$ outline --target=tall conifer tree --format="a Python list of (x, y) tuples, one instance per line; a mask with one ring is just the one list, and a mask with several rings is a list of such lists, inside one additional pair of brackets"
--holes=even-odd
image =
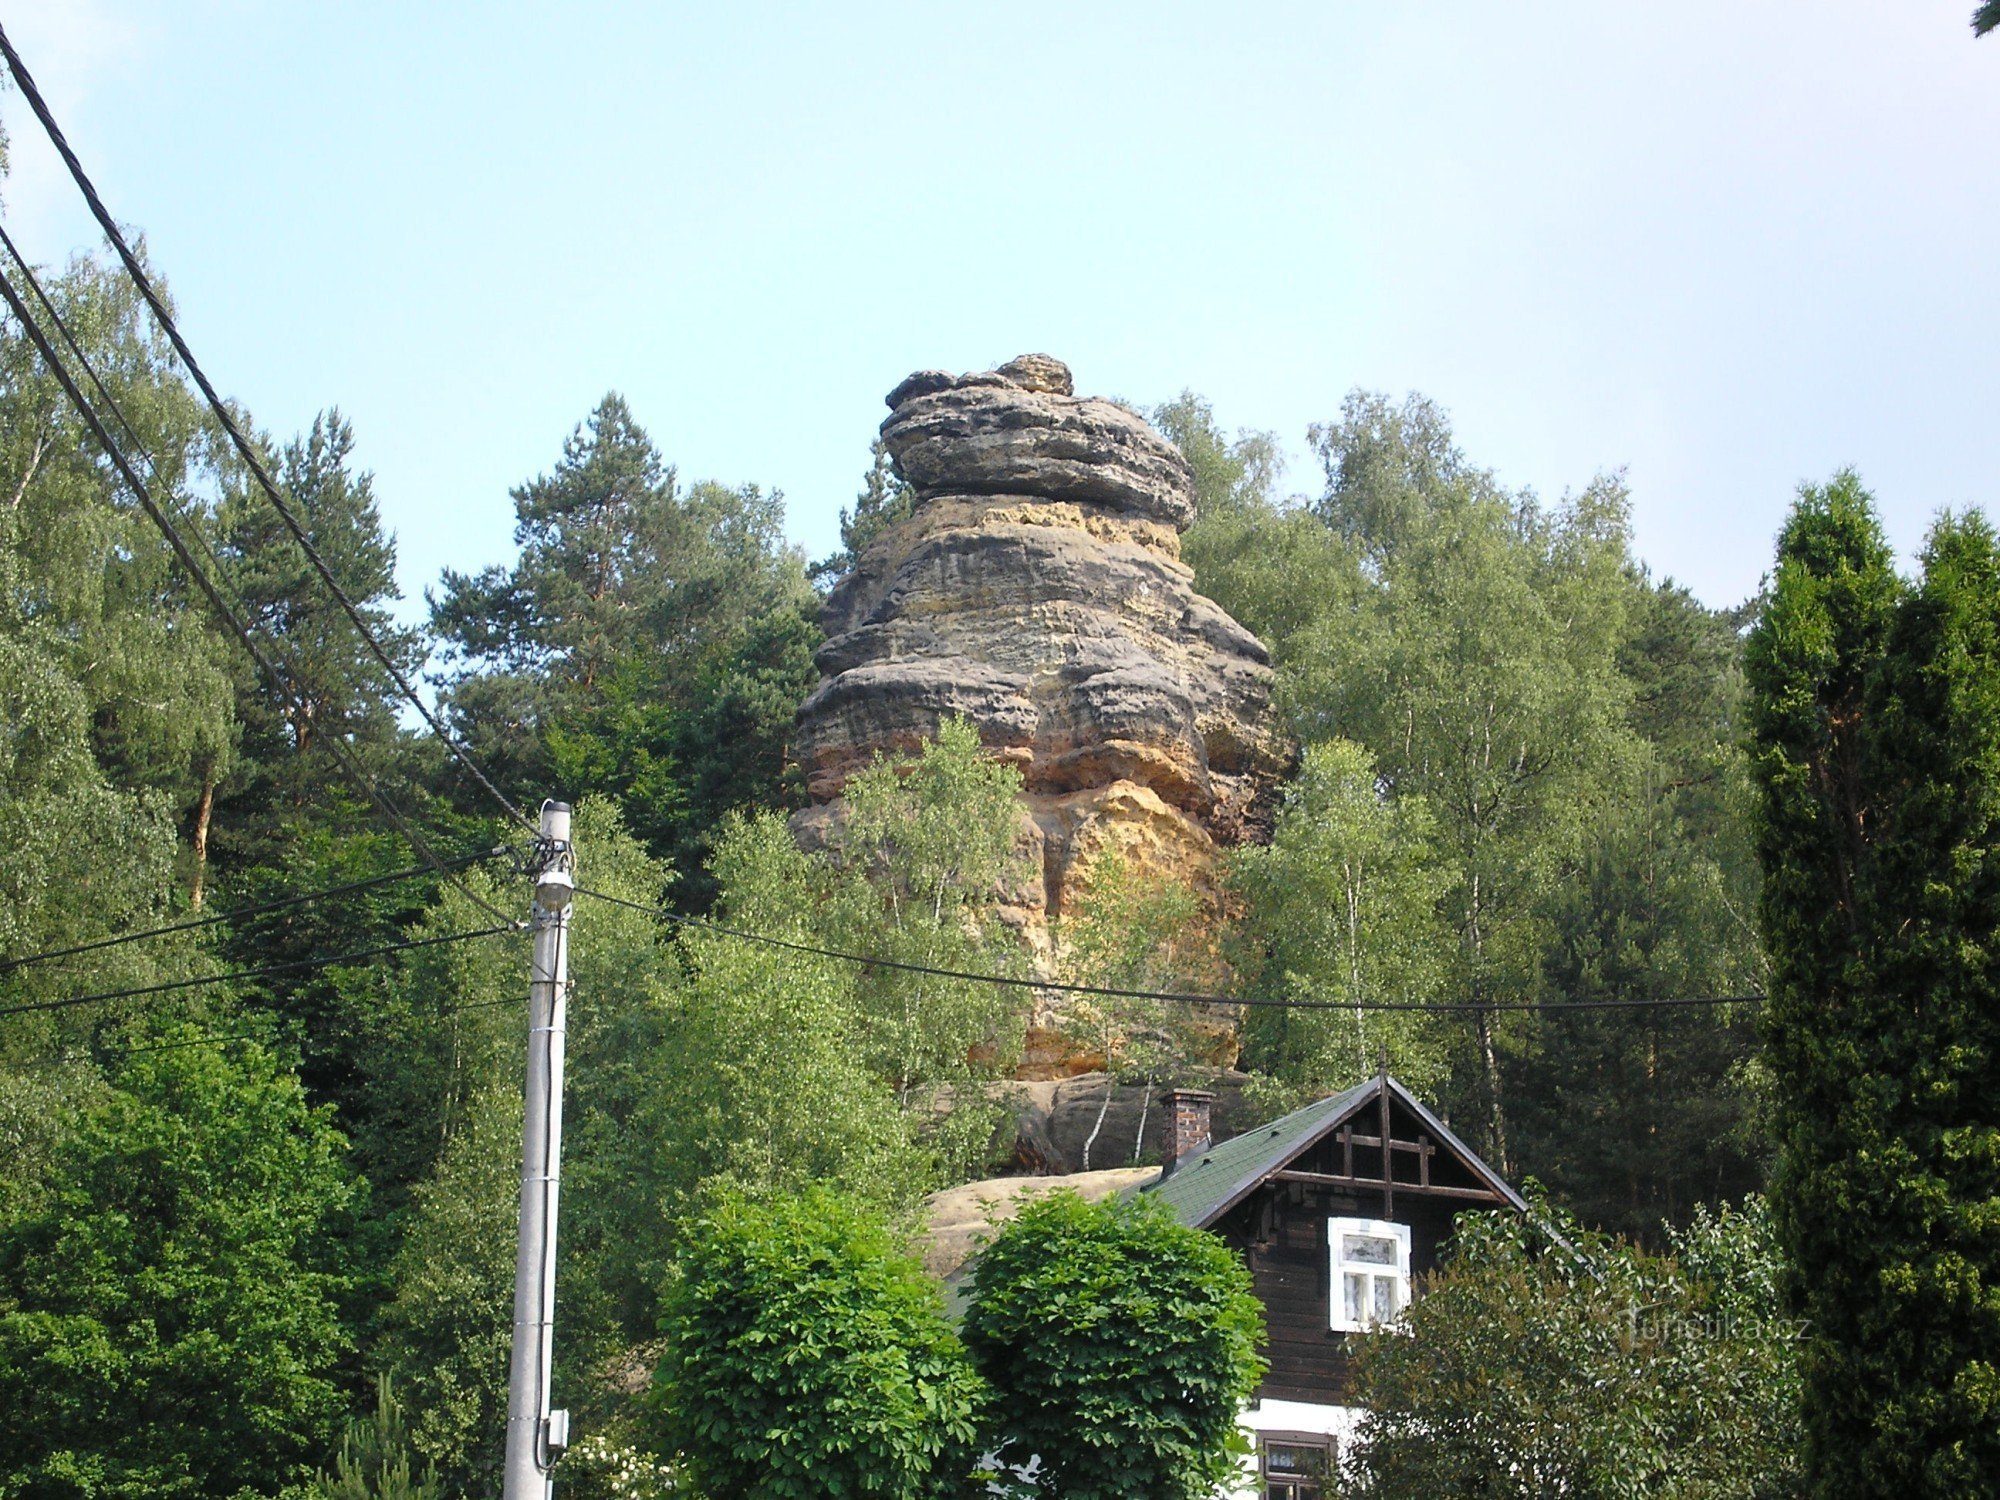
[(1780, 1163), (1772, 1194), (1810, 1331), (1805, 1370), (1808, 1475), (1815, 1495), (2000, 1495), (2000, 1150), (2000, 988), (1990, 973), (2000, 889), (2000, 553), (1982, 518), (1944, 519), (1934, 531), (1914, 590), (1898, 581), (1869, 496), (1851, 472), (1803, 493), (1782, 536), (1772, 602), (1750, 643), (1751, 729), (1761, 800), (1757, 834), (1765, 875), (1762, 913), (1773, 966), (1766, 1035), (1776, 1084)]

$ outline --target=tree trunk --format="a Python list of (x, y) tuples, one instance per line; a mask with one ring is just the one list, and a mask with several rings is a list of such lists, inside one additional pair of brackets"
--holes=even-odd
[(1091, 1132), (1083, 1145), (1081, 1169), (1087, 1173), (1091, 1169), (1091, 1158), (1092, 1150), (1104, 1123), (1115, 1085), (1114, 1077), (1107, 1072), (1104, 1090), (1101, 1097), (1099, 1110)]
[(1361, 966), (1358, 946), (1359, 922), (1359, 874), (1351, 867), (1344, 867), (1346, 905), (1349, 978), (1349, 994), (1354, 1003), (1358, 1067), (1356, 1078), (1366, 1077), (1368, 1070), (1366, 1024), (1361, 985)]
[(1491, 1132), (1497, 1169), (1502, 1177), (1512, 1178), (1513, 1169), (1508, 1148), (1496, 1051), (1494, 1046), (1492, 1018), (1490, 1012), (1480, 1011), (1477, 1015), (1478, 1042), (1489, 1092), (1490, 1110), (1489, 1128)]
[(1142, 1095), (1142, 1107), (1134, 1142), (1131, 1165), (1136, 1166), (1140, 1165), (1140, 1157), (1143, 1150), (1144, 1132), (1149, 1119), (1150, 1101), (1153, 1084), (1150, 1072), (1144, 1082), (1144, 1089)]
[(204, 765), (201, 794), (198, 801), (192, 840), (195, 862), (190, 901), (193, 910), (199, 911), (203, 906), (208, 844), (216, 780), (214, 772), (214, 762), (211, 760)]
[[(1513, 1169), (1508, 1148), (1500, 1077), (1494, 1040), (1493, 1013), (1483, 1009), (1475, 1012), (1476, 1039), (1489, 1096), (1489, 1126), (1495, 1166), (1502, 1177), (1512, 1178)], [(1469, 921), (1474, 980), (1472, 998), (1476, 1003), (1484, 998), (1480, 876), (1475, 873), (1471, 883)]]

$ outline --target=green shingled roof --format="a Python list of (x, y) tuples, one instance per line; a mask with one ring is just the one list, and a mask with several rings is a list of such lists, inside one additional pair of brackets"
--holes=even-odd
[(1211, 1147), (1200, 1155), (1183, 1161), (1160, 1179), (1141, 1188), (1169, 1204), (1183, 1224), (1203, 1228), (1247, 1190), (1299, 1152), (1375, 1093), (1377, 1079), (1371, 1078), (1340, 1093), (1308, 1104), (1274, 1121)]
[(1172, 1207), (1183, 1224), (1206, 1228), (1260, 1182), (1332, 1130), (1377, 1096), (1378, 1086), (1385, 1084), (1394, 1099), (1417, 1116), (1432, 1135), (1516, 1209), (1526, 1212), (1528, 1204), (1393, 1076), (1377, 1076), (1213, 1147), (1138, 1189), (1158, 1196)]
[[(1393, 1098), (1416, 1115), (1432, 1135), (1518, 1211), (1529, 1212), (1528, 1203), (1394, 1077), (1379, 1074), (1334, 1095), (1316, 1101), (1188, 1159), (1160, 1177), (1125, 1191), (1153, 1193), (1170, 1206), (1182, 1224), (1206, 1228), (1262, 1181), (1374, 1100), (1384, 1082)], [(944, 1279), (947, 1312), (956, 1324), (970, 1299), (977, 1256)], [(1569, 1249), (1567, 1242), (1551, 1232), (1557, 1243)]]

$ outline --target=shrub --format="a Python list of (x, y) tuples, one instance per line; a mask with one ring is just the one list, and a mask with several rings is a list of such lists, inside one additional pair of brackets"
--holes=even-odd
[(1010, 1458), (1039, 1457), (1034, 1492), (1080, 1500), (1189, 1500), (1206, 1496), (1231, 1475), (1241, 1445), (1237, 1417), (1261, 1375), (1262, 1313), (1245, 1266), (1218, 1237), (1181, 1225), (1163, 1203), (1146, 1197), (1089, 1205), (1073, 1193), (1058, 1193), (1027, 1207), (981, 1256), (964, 1331), (967, 1345), (993, 1390), (993, 1438)]
[(658, 1452), (683, 1454), (690, 1480), (701, 1492), (753, 1500), (812, 1500), (863, 1496), (907, 1500), (953, 1493), (971, 1471), (980, 1383), (945, 1320), (939, 1291), (877, 1218), (821, 1188), (797, 1196), (757, 1201), (726, 1194), (688, 1235), (665, 1296), (662, 1326), (667, 1342), (650, 1401)]
[(1361, 1341), (1353, 1369), (1354, 1400), (1368, 1411), (1347, 1475), (1356, 1496), (1523, 1497), (1673, 1497), (1677, 1500), (1760, 1500), (1799, 1493), (1798, 1330), (1784, 1314), (1769, 1213), (1755, 1199), (1742, 1213), (1698, 1213), (1689, 1229), (1673, 1236), (1673, 1257), (1649, 1256), (1631, 1245), (1588, 1234), (1544, 1204), (1528, 1219), (1489, 1214), (1463, 1216), (1452, 1258), (1403, 1315), (1400, 1333)]

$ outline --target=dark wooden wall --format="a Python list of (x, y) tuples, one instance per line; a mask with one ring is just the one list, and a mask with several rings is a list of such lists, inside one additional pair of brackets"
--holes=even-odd
[[(1325, 1227), (1330, 1217), (1384, 1218), (1381, 1196), (1366, 1192), (1348, 1196), (1301, 1184), (1266, 1183), (1215, 1226), (1246, 1257), (1258, 1297), (1264, 1305), (1268, 1341), (1264, 1352), (1271, 1366), (1259, 1391), (1260, 1397), (1339, 1404), (1346, 1402), (1348, 1387), (1347, 1339), (1359, 1336), (1334, 1332), (1330, 1326), (1330, 1263)], [(1441, 1243), (1448, 1238), (1458, 1205), (1399, 1193), (1389, 1219), (1412, 1227), (1412, 1273), (1419, 1277), (1436, 1268)]]

